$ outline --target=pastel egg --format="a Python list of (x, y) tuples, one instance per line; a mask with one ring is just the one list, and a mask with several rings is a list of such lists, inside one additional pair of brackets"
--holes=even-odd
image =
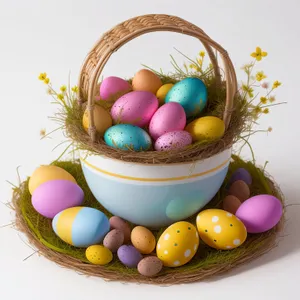
[(77, 206), (81, 205), (84, 199), (84, 193), (82, 189), (76, 184), (68, 180), (52, 180), (44, 183), (38, 186), (34, 191), (32, 198), (32, 204), (36, 211), (47, 218), (53, 218), (60, 212), (68, 208)]
[(283, 213), (283, 209), (281, 201), (275, 197), (271, 195), (267, 195), (263, 194), (252, 197), (245, 201), (237, 210), (236, 215), (245, 225), (249, 233), (260, 233), (265, 232), (277, 225), (281, 218)]
[(90, 262), (93, 264), (98, 265), (105, 265), (112, 261), (113, 257), (112, 252), (107, 248), (101, 245), (92, 245), (87, 248), (85, 253), (88, 260)]
[(157, 99), (158, 97), (159, 103), (160, 105), (164, 104), (164, 101), (167, 94), (174, 85), (175, 84), (169, 83), (167, 84), (165, 84), (161, 86), (158, 90), (156, 94)]
[(199, 237), (195, 226), (188, 222), (182, 221), (173, 224), (166, 229), (162, 234), (159, 239), (156, 247), (157, 257), (163, 262), (164, 266), (171, 267), (176, 267), (181, 266), (189, 262), (193, 257), (196, 253), (199, 245)]
[(235, 214), (237, 210), (240, 206), (241, 205), (241, 201), (236, 197), (232, 195), (229, 195), (225, 197), (223, 201), (223, 208), (224, 210), (229, 212), (233, 214)]
[(152, 141), (149, 135), (146, 131), (139, 127), (133, 125), (127, 124), (119, 124), (111, 127), (105, 132), (104, 139), (105, 143), (109, 146), (115, 148), (124, 150), (139, 151), (146, 151), (150, 149), (152, 145)]
[(227, 250), (235, 248), (243, 244), (246, 239), (247, 235), (246, 229), (244, 225), (237, 217), (230, 213), (226, 211), (219, 209), (208, 209), (199, 213), (196, 220), (197, 224), (197, 228), (200, 236), (204, 243), (213, 248), (221, 250)]
[(103, 245), (108, 248), (108, 249), (114, 253), (117, 252), (118, 248), (124, 243), (124, 232), (118, 229), (114, 229), (108, 233), (105, 237), (103, 241)]
[(130, 226), (126, 221), (121, 218), (117, 216), (112, 216), (109, 220), (111, 230), (112, 229), (117, 229), (122, 231), (124, 235), (124, 243), (126, 244), (130, 242), (131, 236), (131, 230)]
[(130, 268), (136, 268), (138, 264), (142, 259), (143, 258), (141, 254), (134, 246), (128, 245), (123, 245), (118, 249), (117, 254), (120, 261), (126, 266)]
[(53, 180), (68, 180), (74, 183), (76, 183), (76, 181), (74, 177), (69, 173), (63, 169), (59, 167), (51, 165), (45, 165), (38, 167), (33, 173), (29, 180), (29, 190), (32, 195), (33, 193), (38, 186), (48, 181)]
[(164, 134), (157, 139), (154, 146), (156, 151), (167, 151), (184, 148), (189, 145), (192, 144), (192, 138), (190, 134), (188, 132), (184, 131), (172, 131)]
[(211, 141), (220, 139), (224, 134), (225, 130), (225, 125), (223, 121), (223, 120), (213, 116), (205, 116), (207, 117), (202, 117), (195, 120), (188, 124), (185, 129), (187, 131), (191, 134), (192, 137), (194, 142), (201, 141)]
[(230, 179), (229, 185), (236, 181), (241, 180), (245, 182), (246, 184), (251, 185), (252, 183), (252, 177), (248, 171), (244, 168), (238, 168), (232, 175)]
[(139, 273), (144, 276), (148, 277), (152, 277), (156, 275), (162, 270), (163, 264), (161, 260), (160, 260), (155, 256), (150, 256), (146, 257), (140, 261), (137, 267)]
[(184, 109), (187, 117), (197, 116), (203, 111), (206, 105), (207, 101), (207, 90), (205, 84), (199, 78), (193, 78), (189, 77), (191, 78), (186, 78), (177, 83), (172, 87), (168, 93), (165, 98), (165, 103), (172, 102), (176, 102), (180, 104)]
[(149, 127), (149, 132), (152, 138), (156, 140), (159, 137), (167, 132), (179, 130), (183, 130), (186, 124), (186, 116), (184, 110), (180, 104), (173, 102), (165, 104), (158, 109), (154, 114), (150, 122)]
[(130, 84), (125, 80), (121, 78), (113, 76), (109, 76), (111, 77), (107, 77), (101, 82), (100, 89), (100, 96), (102, 100), (107, 100), (111, 97), (115, 95), (120, 93), (124, 93), (130, 91), (132, 88)]
[(52, 221), (52, 227), (57, 236), (67, 243), (76, 247), (88, 247), (88, 246), (100, 243), (109, 230), (109, 223), (108, 219), (105, 214), (100, 211), (93, 208), (87, 207), (73, 207), (65, 210), (56, 215)]
[(122, 123), (135, 125), (141, 127), (148, 125), (151, 119), (155, 112), (158, 108), (159, 104), (158, 100), (155, 95), (150, 92), (146, 91), (133, 91), (124, 95), (117, 100), (114, 104), (111, 109), (111, 115), (113, 119), (116, 124)]
[(148, 229), (142, 226), (137, 226), (132, 230), (131, 235), (131, 241), (134, 247), (143, 254), (149, 254), (155, 249), (156, 241), (154, 236), (152, 232)]
[(242, 203), (250, 197), (250, 190), (248, 186), (244, 181), (240, 180), (233, 182), (229, 189), (229, 194), (234, 196), (238, 198)]
[(147, 91), (152, 93), (155, 94), (162, 85), (161, 79), (153, 72), (149, 70), (145, 69), (141, 69), (143, 70), (138, 71), (133, 78), (132, 82), (133, 90), (138, 91)]

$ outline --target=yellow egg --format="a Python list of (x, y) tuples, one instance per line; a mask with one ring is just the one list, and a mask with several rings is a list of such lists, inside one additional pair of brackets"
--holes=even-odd
[(158, 90), (162, 85), (161, 79), (153, 72), (149, 70), (145, 69), (141, 69), (143, 70), (138, 71), (133, 78), (132, 82), (132, 86), (134, 91), (146, 91), (151, 92), (155, 95)]
[(207, 117), (202, 117), (195, 120), (186, 126), (185, 130), (189, 132), (193, 138), (193, 142), (199, 141), (210, 140), (216, 140), (220, 138), (224, 135), (225, 129), (225, 125), (223, 121), (223, 120), (213, 116), (205, 116)]
[(155, 249), (156, 241), (154, 236), (151, 231), (146, 228), (142, 226), (137, 226), (132, 230), (131, 235), (131, 241), (133, 245), (140, 253), (145, 254), (149, 254)]
[[(112, 120), (111, 116), (107, 110), (106, 110), (102, 107), (98, 105), (95, 105), (94, 110), (94, 121), (96, 129), (96, 130), (100, 136), (103, 136), (105, 132), (108, 128), (112, 126)], [(89, 124), (89, 114), (87, 108), (83, 116), (83, 125), (84, 129), (88, 132)]]
[(221, 250), (226, 250), (235, 248), (243, 244), (247, 237), (247, 233), (246, 229), (244, 225), (237, 217), (230, 213), (226, 211), (219, 209), (208, 209), (199, 213), (196, 220), (197, 224), (197, 228), (200, 236), (203, 241), (208, 245), (213, 248)]
[(164, 102), (166, 96), (169, 91), (174, 85), (175, 84), (169, 83), (167, 84), (165, 84), (161, 86), (158, 90), (156, 94), (157, 99), (158, 98), (160, 104), (161, 106)]
[(68, 180), (72, 182), (76, 183), (76, 181), (74, 177), (69, 173), (63, 169), (59, 167), (50, 165), (44, 165), (46, 166), (41, 166), (39, 167), (35, 170), (30, 178), (29, 183), (29, 190), (32, 195), (34, 191), (34, 190), (39, 186), (44, 183), (51, 180)]
[(182, 221), (173, 224), (166, 229), (162, 234), (159, 239), (156, 247), (157, 257), (162, 261), (165, 266), (172, 267), (176, 267), (181, 266), (189, 262), (193, 257), (196, 253), (199, 245), (199, 237), (195, 226), (188, 222)]
[(101, 265), (105, 265), (112, 261), (113, 257), (112, 252), (107, 248), (101, 245), (91, 245), (93, 246), (89, 246), (86, 250), (86, 257), (90, 263), (91, 262), (92, 264)]

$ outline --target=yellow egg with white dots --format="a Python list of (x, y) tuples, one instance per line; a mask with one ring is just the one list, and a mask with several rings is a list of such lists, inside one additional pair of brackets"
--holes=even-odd
[(247, 237), (247, 231), (244, 225), (237, 217), (230, 213), (226, 211), (219, 209), (208, 209), (199, 213), (196, 219), (197, 227), (200, 237), (203, 241), (205, 243), (211, 247), (220, 250), (227, 250), (235, 248), (243, 244)]
[(166, 229), (162, 234), (159, 239), (156, 247), (157, 257), (163, 262), (164, 266), (171, 267), (176, 267), (181, 266), (189, 262), (193, 257), (196, 253), (199, 245), (199, 236), (195, 226), (188, 222), (182, 221), (173, 224)]
[(112, 261), (113, 257), (112, 252), (107, 248), (101, 245), (91, 245), (93, 246), (89, 246), (86, 250), (86, 257), (90, 263), (98, 265), (105, 265)]

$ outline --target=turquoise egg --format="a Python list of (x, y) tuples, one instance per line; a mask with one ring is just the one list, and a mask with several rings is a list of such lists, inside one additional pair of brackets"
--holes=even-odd
[(104, 137), (105, 143), (109, 146), (115, 148), (124, 150), (145, 151), (151, 147), (152, 143), (151, 139), (149, 135), (146, 131), (139, 127), (129, 124), (119, 124), (111, 127), (105, 132)]
[(175, 84), (167, 94), (165, 100), (166, 103), (171, 102), (176, 102), (180, 104), (184, 109), (187, 117), (197, 116), (202, 112), (206, 105), (207, 101), (207, 89), (203, 81), (197, 78), (193, 78), (189, 77), (190, 78), (186, 78)]

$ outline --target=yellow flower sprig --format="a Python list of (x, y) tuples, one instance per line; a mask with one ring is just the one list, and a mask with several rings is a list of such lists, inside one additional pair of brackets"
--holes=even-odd
[(251, 57), (255, 58), (257, 61), (261, 61), (264, 56), (265, 58), (268, 54), (267, 52), (263, 51), (262, 50), (260, 47), (256, 47), (256, 51), (251, 53)]

